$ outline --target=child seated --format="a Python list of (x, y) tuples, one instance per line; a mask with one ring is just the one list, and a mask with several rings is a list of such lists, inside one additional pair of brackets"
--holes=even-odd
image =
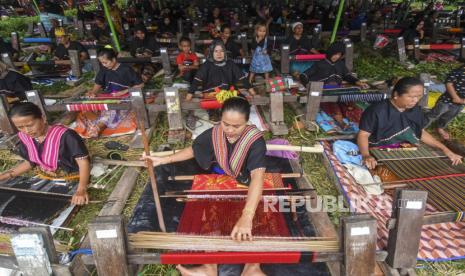
[(192, 82), (195, 75), (199, 66), (199, 60), (195, 53), (191, 52), (191, 40), (186, 37), (182, 37), (179, 42), (179, 48), (181, 52), (178, 55), (176, 59), (176, 63), (178, 67), (179, 72), (178, 76), (182, 76), (183, 80), (187, 82)]

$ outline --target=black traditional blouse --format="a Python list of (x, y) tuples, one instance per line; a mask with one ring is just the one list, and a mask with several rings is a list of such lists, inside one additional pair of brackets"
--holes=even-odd
[(369, 138), (370, 146), (376, 146), (400, 143), (407, 143), (418, 144), (421, 138), (422, 131), (424, 126), (424, 117), (420, 106), (415, 106), (414, 108), (408, 109), (402, 112), (392, 105), (389, 99), (373, 104), (364, 111), (362, 115), (359, 128), (371, 134)]
[[(218, 165), (214, 152), (212, 137), (212, 133), (213, 127), (204, 132), (195, 139), (192, 146), (195, 159), (202, 169), (207, 170), (211, 169), (213, 165)], [(237, 180), (242, 183), (246, 184), (250, 182), (250, 172), (258, 168), (265, 168), (266, 143), (263, 137), (252, 143), (243, 166)], [(227, 146), (228, 154), (232, 153), (237, 143), (230, 144), (228, 141)]]
[(128, 88), (133, 86), (142, 84), (142, 80), (138, 74), (129, 66), (125, 64), (120, 64), (115, 70), (111, 70), (103, 67), (99, 71), (95, 79), (95, 83), (102, 86), (103, 90), (107, 93), (117, 92)]
[[(63, 134), (60, 141), (60, 145), (58, 153), (58, 168), (63, 170), (68, 173), (78, 172), (79, 168), (75, 158), (84, 157), (89, 155), (88, 151), (83, 140), (74, 130), (68, 129)], [(18, 148), (18, 154), (24, 159), (28, 161), (33, 165), (35, 164), (30, 161), (26, 146), (20, 141)], [(44, 143), (39, 143), (34, 140), (34, 142), (37, 148), (39, 156), (43, 155), (42, 154)]]
[(249, 89), (250, 85), (247, 78), (247, 74), (242, 71), (233, 61), (229, 60), (223, 63), (218, 64), (208, 61), (201, 65), (197, 72), (192, 84), (189, 90), (190, 93), (194, 93), (199, 85), (203, 86), (201, 90), (203, 92), (212, 92), (217, 86), (221, 89), (229, 89), (230, 86), (234, 86), (237, 82), (241, 81), (245, 89)]

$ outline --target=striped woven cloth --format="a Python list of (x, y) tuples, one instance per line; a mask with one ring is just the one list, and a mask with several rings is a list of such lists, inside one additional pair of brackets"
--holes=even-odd
[(442, 211), (453, 211), (460, 212), (465, 211), (465, 176), (460, 177), (454, 177), (435, 179), (433, 180), (417, 181), (409, 183), (409, 186), (419, 189), (428, 191), (428, 203), (434, 206), (437, 210)]
[(384, 100), (386, 98), (386, 94), (382, 93), (357, 93), (359, 94), (354, 94), (340, 95), (338, 98), (338, 102), (346, 103), (351, 102), (363, 101), (364, 102), (376, 102)]
[(99, 103), (80, 103), (78, 104), (67, 104), (66, 107), (68, 111), (101, 111), (108, 110), (108, 108), (107, 104)]
[(375, 149), (370, 149), (370, 153), (375, 157), (377, 161), (399, 160), (410, 159), (433, 158), (443, 157), (445, 155), (435, 150), (430, 147), (425, 145), (422, 145), (415, 150), (401, 150), (403, 149), (389, 151), (385, 150)]
[(444, 176), (465, 173), (465, 167), (463, 164), (455, 166), (452, 166), (450, 161), (437, 158), (431, 158), (427, 159), (416, 159), (388, 161), (382, 162), (401, 179), (415, 179), (431, 177), (440, 176)]

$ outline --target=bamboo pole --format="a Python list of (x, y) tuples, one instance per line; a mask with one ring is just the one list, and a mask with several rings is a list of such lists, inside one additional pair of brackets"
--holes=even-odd
[(112, 20), (108, 5), (106, 0), (102, 0), (103, 7), (104, 9), (104, 13), (108, 24), (112, 33), (112, 38), (115, 45), (117, 51), (120, 52), (121, 50), (121, 48), (118, 39), (118, 35), (115, 30)]
[(337, 32), (340, 19), (344, 6), (345, 1), (344, 0), (340, 0), (337, 16), (334, 24), (333, 31), (331, 36), (330, 43), (333, 43), (335, 41), (336, 35)]
[(339, 252), (339, 243), (335, 238), (313, 237), (254, 237), (253, 241), (241, 242), (233, 241), (230, 237), (216, 236), (182, 235), (171, 233), (149, 232), (140, 232), (128, 235), (129, 246), (135, 249), (157, 249), (197, 251), (201, 250), (216, 251), (247, 252), (258, 252), (263, 251), (274, 252), (278, 251), (285, 252)]
[[(160, 228), (163, 232), (166, 232), (166, 229), (160, 199), (158, 192), (158, 189), (155, 175), (152, 160), (148, 159), (145, 161), (148, 168), (148, 172), (153, 192), (154, 200), (156, 208), (158, 220)], [(144, 123), (141, 119), (139, 122), (139, 127), (142, 139), (144, 146), (144, 151), (146, 152), (147, 156), (150, 156), (150, 147), (149, 143), (148, 138), (145, 131)]]

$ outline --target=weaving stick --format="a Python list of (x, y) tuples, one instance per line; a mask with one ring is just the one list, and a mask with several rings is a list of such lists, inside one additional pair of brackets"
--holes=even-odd
[[(167, 191), (166, 194), (170, 194), (172, 195), (176, 194), (195, 193), (193, 194), (200, 193), (215, 193), (219, 192), (228, 193), (247, 193), (249, 189), (232, 189), (224, 190), (215, 189), (211, 190), (192, 190), (172, 191)], [(315, 190), (313, 189), (301, 189), (295, 190), (289, 187), (285, 187), (281, 188), (269, 188), (263, 189), (263, 192), (277, 192), (296, 191), (306, 191)]]
[[(32, 196), (40, 196), (56, 200), (66, 201), (70, 201), (73, 196), (73, 195), (57, 193), (40, 191), (33, 190), (23, 189), (8, 187), (4, 187), (0, 186), (0, 192), (19, 194), (28, 194)], [(89, 201), (89, 204), (101, 203), (104, 201)]]
[[(195, 175), (184, 175), (182, 176), (175, 176), (174, 179), (176, 181), (187, 181), (194, 180)], [(298, 178), (302, 176), (300, 173), (288, 173), (287, 174), (283, 174), (282, 173), (281, 178)], [(167, 179), (172, 180), (173, 180), (173, 178), (171, 176)]]
[[(146, 158), (146, 164), (147, 166), (153, 193), (157, 214), (159, 224), (161, 231), (166, 232), (166, 229), (163, 214), (161, 207), (161, 203), (160, 198), (158, 192), (157, 184), (152, 160)], [(144, 150), (147, 156), (150, 156), (150, 147), (149, 143), (148, 138), (145, 132), (145, 125), (143, 121), (139, 120), (139, 128), (144, 146)]]
[[(317, 153), (321, 153), (323, 152), (323, 148), (321, 145), (317, 144), (312, 147), (308, 146), (285, 145), (283, 145), (265, 144), (267, 145), (266, 146), (267, 150), (272, 151), (276, 150), (289, 151), (298, 152)], [(176, 150), (172, 151), (152, 152), (149, 153), (153, 156), (162, 157), (171, 155), (175, 153), (180, 150)]]
[(6, 217), (0, 216), (0, 222), (7, 224), (14, 225), (20, 224), (21, 225), (31, 225), (44, 226), (52, 228), (59, 229), (72, 232), (75, 230), (72, 228), (63, 227), (40, 223), (26, 220), (18, 219), (19, 218)]

